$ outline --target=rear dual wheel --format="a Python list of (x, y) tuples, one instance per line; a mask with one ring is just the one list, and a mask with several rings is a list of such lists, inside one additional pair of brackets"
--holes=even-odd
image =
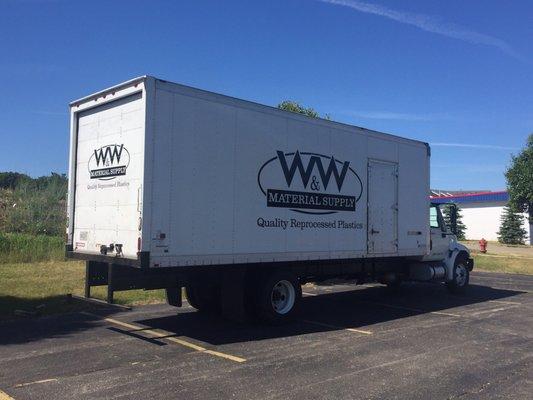
[(386, 283), (388, 291), (392, 293), (396, 293), (400, 292), (402, 285), (402, 279), (397, 277), (397, 278), (390, 282), (388, 282)]
[[(262, 274), (248, 280), (242, 289), (245, 292), (243, 298), (246, 311), (255, 316), (261, 321), (268, 324), (277, 325), (291, 321), (297, 313), (300, 305), (302, 294), (300, 282), (293, 273), (281, 271), (277, 271), (267, 274)], [(221, 286), (211, 282), (204, 282), (192, 281), (186, 285), (186, 297), (191, 306), (202, 312), (216, 314), (221, 314)]]
[(193, 307), (202, 312), (214, 314), (219, 314), (221, 311), (221, 306), (220, 287), (216, 285), (210, 285), (205, 283), (191, 282), (186, 287), (186, 297), (189, 304)]

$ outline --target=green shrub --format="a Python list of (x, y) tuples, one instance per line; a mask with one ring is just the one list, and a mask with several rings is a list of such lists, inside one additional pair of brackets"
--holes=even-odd
[(66, 206), (67, 180), (66, 176), (53, 173), (49, 176), (45, 176), (33, 179), (28, 177), (21, 177), (14, 173), (0, 173), (0, 232), (21, 233), (35, 235), (61, 236), (65, 233), (66, 223)]
[(33, 235), (18, 233), (0, 233), (0, 264), (5, 263), (33, 262), (42, 261), (47, 261), (64, 260), (64, 238), (56, 236)]
[(523, 227), (523, 222), (524, 218), (522, 214), (511, 206), (506, 206), (502, 215), (500, 228), (498, 232), (498, 241), (505, 244), (523, 244), (527, 236), (527, 231)]

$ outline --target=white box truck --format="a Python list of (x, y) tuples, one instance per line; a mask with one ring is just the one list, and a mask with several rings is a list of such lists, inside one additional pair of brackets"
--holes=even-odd
[(302, 284), (341, 276), (361, 282), (377, 281), (394, 286), (405, 280), (446, 282), (452, 291), (465, 289), (473, 263), (468, 251), (445, 225), (439, 208), (429, 203), (430, 148), (427, 143), (290, 112), (145, 76), (123, 83), (70, 103), (71, 115), (67, 256), (87, 260), (86, 295), (94, 285), (108, 285), (109, 302), (114, 290), (165, 288), (170, 305), (181, 305), (181, 287), (185, 287), (190, 304), (202, 311), (219, 311), (237, 319), (249, 312), (273, 323), (291, 319), (300, 302)]

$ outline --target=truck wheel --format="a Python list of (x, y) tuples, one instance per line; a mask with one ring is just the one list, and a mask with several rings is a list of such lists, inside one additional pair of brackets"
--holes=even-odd
[(453, 293), (464, 293), (469, 284), (469, 270), (467, 264), (467, 260), (463, 257), (458, 256), (455, 261), (453, 273), (453, 280), (446, 283), (448, 290)]
[(394, 280), (394, 281), (386, 283), (387, 289), (390, 293), (397, 293), (401, 291), (402, 285), (403, 282), (401, 278), (398, 278)]
[(285, 323), (293, 319), (296, 314), (299, 307), (302, 295), (301, 285), (296, 277), (292, 273), (278, 271), (269, 276), (266, 280), (260, 282), (257, 301), (258, 315), (263, 322), (275, 325)]
[(194, 283), (186, 286), (186, 296), (188, 303), (199, 311), (208, 313), (219, 314), (221, 310), (220, 292), (218, 287)]

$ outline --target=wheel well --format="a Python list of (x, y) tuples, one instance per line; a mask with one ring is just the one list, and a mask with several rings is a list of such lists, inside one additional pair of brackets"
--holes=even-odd
[(459, 261), (464, 261), (468, 269), (471, 270), (472, 268), (471, 269), (468, 262), (469, 256), (469, 255), (466, 251), (462, 250), (457, 254), (455, 261), (455, 263)]

